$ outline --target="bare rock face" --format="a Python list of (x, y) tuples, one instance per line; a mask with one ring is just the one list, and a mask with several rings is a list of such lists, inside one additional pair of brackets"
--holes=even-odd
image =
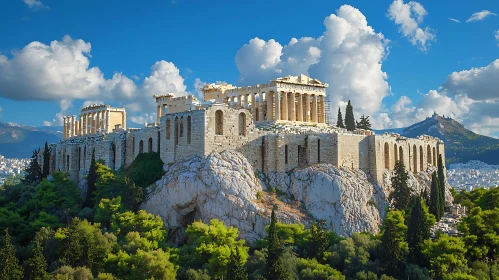
[[(258, 179), (251, 165), (242, 154), (234, 151), (225, 151), (219, 154), (214, 152), (204, 159), (197, 157), (165, 167), (166, 175), (149, 188), (149, 195), (141, 207), (152, 214), (159, 215), (169, 228), (184, 228), (195, 220), (207, 222), (212, 219), (223, 220), (227, 226), (238, 227), (242, 237), (251, 242), (265, 236), (265, 226), (269, 224), (272, 205), (277, 204), (279, 209), (276, 215), (281, 222), (309, 224), (313, 220), (322, 220), (326, 222), (327, 227), (341, 235), (348, 236), (355, 232), (367, 231), (378, 233), (388, 205), (387, 200), (392, 190), (390, 179), (393, 175), (392, 171), (385, 171), (383, 185), (379, 184), (361, 170), (353, 170), (346, 168), (338, 168), (329, 164), (320, 164), (286, 173), (277, 173), (259, 174)], [(414, 175), (409, 171), (409, 186), (418, 194), (425, 188), (429, 191), (433, 169)], [(182, 235), (181, 229), (177, 234)], [(450, 192), (446, 191), (451, 199)]]
[[(268, 210), (257, 203), (257, 193), (262, 191), (261, 185), (255, 176), (254, 170), (244, 156), (234, 151), (225, 151), (220, 154), (214, 152), (205, 159), (195, 157), (183, 162), (178, 162), (169, 167), (165, 167), (166, 173), (160, 181), (150, 187), (148, 199), (140, 207), (153, 214), (160, 216), (168, 227), (174, 228), (179, 227), (185, 227), (196, 219), (207, 223), (212, 219), (218, 219), (224, 221), (227, 226), (233, 226), (238, 228), (242, 237), (251, 242), (262, 237), (270, 216)], [(300, 216), (286, 213), (279, 213), (280, 220), (287, 222), (301, 222)]]

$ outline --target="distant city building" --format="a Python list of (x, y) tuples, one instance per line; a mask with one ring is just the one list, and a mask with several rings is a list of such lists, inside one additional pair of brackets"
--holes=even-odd
[(459, 191), (463, 190), (470, 191), (477, 188), (486, 188), (499, 186), (499, 165), (489, 165), (480, 161), (474, 160), (464, 164), (463, 163), (453, 164), (450, 165), (447, 171), (447, 181), (452, 187)]

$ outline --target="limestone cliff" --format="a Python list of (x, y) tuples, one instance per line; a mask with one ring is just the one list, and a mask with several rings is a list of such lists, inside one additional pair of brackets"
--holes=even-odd
[[(308, 223), (314, 219), (325, 220), (328, 227), (339, 234), (347, 236), (354, 232), (363, 231), (378, 232), (387, 206), (387, 198), (391, 192), (390, 179), (392, 172), (388, 171), (384, 174), (385, 188), (375, 182), (362, 171), (336, 167), (328, 164), (321, 164), (285, 173), (255, 174), (251, 165), (242, 154), (232, 151), (225, 151), (221, 153), (212, 153), (206, 158), (194, 157), (188, 160), (165, 166), (165, 176), (149, 188), (149, 194), (142, 208), (161, 217), (168, 227), (180, 230), (195, 220), (208, 221), (215, 218), (238, 228), (242, 237), (252, 242), (264, 235), (264, 228), (269, 223), (270, 211), (273, 204), (277, 204), (279, 208), (277, 215), (278, 219), (283, 222)], [(425, 187), (429, 186), (429, 173), (422, 172), (415, 175), (409, 174), (409, 185), (418, 193)]]

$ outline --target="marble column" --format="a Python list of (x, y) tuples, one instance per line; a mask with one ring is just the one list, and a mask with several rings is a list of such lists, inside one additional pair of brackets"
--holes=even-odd
[(110, 113), (107, 109), (106, 111), (106, 116), (105, 129), (106, 133), (112, 132), (112, 130), (110, 130), (109, 123)]
[(326, 118), (325, 117), (325, 96), (321, 96), (320, 99), (320, 109), (321, 107), (320, 115), (319, 119), (321, 123), (325, 123)]
[(97, 111), (99, 112), (96, 112), (96, 128), (95, 126), (96, 133), (100, 132), (100, 125), (101, 115), (100, 117), (101, 111)]
[(297, 112), (297, 121), (302, 122), (303, 120), (303, 98), (302, 94), (298, 93), (297, 94), (298, 99)]
[(263, 116), (265, 116), (263, 112), (265, 110), (263, 101), (263, 97), (264, 93), (262, 92), (259, 93), (260, 97), (258, 100), (258, 120), (262, 122), (266, 120), (263, 119)]
[(271, 121), (275, 118), (273, 117), (274, 95), (276, 95), (272, 92), (266, 92), (266, 93), (267, 110), (266, 111), (267, 121)]
[(123, 111), (122, 114), (122, 128), (125, 129), (126, 129), (126, 111)]
[(305, 122), (310, 122), (310, 95), (308, 94), (304, 94), (305, 104)]
[(289, 112), (289, 118), (287, 118), (291, 121), (296, 121), (296, 102), (295, 93), (289, 93), (289, 104), (288, 108)]
[(67, 137), (67, 130), (66, 117), (63, 117), (63, 138), (66, 139)]
[(257, 121), (258, 116), (256, 114), (256, 98), (255, 93), (252, 93), (251, 96), (251, 111), (253, 118), (254, 121)]
[(311, 110), (312, 120), (313, 123), (317, 123), (318, 122), (317, 117), (317, 95), (313, 94), (315, 95), (312, 95), (312, 106)]
[(274, 103), (275, 109), (274, 120), (276, 121), (280, 120), (281, 109), (280, 106), (281, 100), (280, 93), (281, 92), (277, 91), (273, 93), (274, 95)]
[(71, 137), (76, 136), (76, 130), (75, 132), (76, 126), (75, 120), (76, 116), (73, 115), (71, 118)]
[(160, 106), (157, 106), (157, 121), (159, 124), (161, 115), (160, 109)]
[(288, 120), (288, 106), (287, 96), (288, 94), (284, 92), (282, 92), (280, 93), (282, 97), (281, 100), (281, 119), (286, 121), (287, 120)]
[(79, 117), (79, 126), (78, 135), (82, 135), (83, 131), (83, 120), (81, 114)]

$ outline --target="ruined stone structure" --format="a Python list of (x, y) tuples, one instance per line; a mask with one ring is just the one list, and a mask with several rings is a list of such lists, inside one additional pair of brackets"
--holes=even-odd
[(65, 116), (63, 119), (63, 133), (64, 139), (77, 136), (81, 136), (100, 133), (110, 133), (116, 130), (126, 129), (126, 112), (124, 108), (111, 108), (110, 105), (92, 105), (82, 109), (79, 116)]
[[(258, 172), (285, 172), (320, 163), (329, 163), (336, 166), (362, 170), (381, 183), (384, 170), (393, 170), (396, 161), (401, 160), (410, 172), (426, 171), (429, 166), (436, 166), (438, 155), (442, 155), (445, 163), (444, 144), (441, 140), (426, 135), (415, 139), (403, 137), (397, 134), (374, 135), (372, 131), (359, 130), (351, 132), (325, 124), (324, 98), (327, 85), (303, 75), (297, 77), (277, 78), (268, 84), (242, 88), (229, 85), (207, 85), (202, 88), (204, 103), (191, 96), (156, 95), (158, 122), (141, 129), (125, 129), (124, 109), (113, 109), (107, 105), (85, 108), (78, 123), (81, 128), (74, 134), (72, 128), (75, 124), (71, 116), (71, 124), (65, 133), (68, 137), (52, 147), (51, 170), (69, 171), (73, 180), (79, 181), (88, 171), (92, 154), (95, 150), (96, 159), (103, 159), (110, 168), (117, 170), (131, 163), (140, 153), (159, 152), (164, 163), (169, 164), (182, 159), (188, 159), (194, 156), (205, 157), (211, 153), (232, 150), (242, 153)], [(109, 117), (105, 120), (106, 126), (102, 126), (101, 119), (92, 114), (103, 111), (110, 115), (114, 110), (122, 114), (121, 129), (110, 132), (113, 123)]]

